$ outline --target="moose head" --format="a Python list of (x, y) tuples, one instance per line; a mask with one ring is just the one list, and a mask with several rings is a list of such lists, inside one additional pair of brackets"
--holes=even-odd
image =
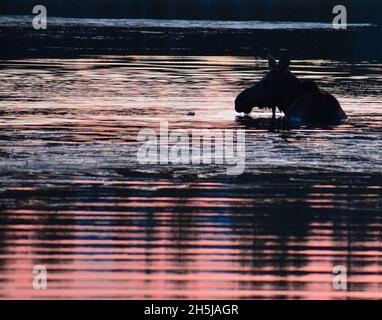
[(268, 61), (269, 71), (263, 78), (251, 87), (245, 90), (238, 95), (235, 101), (235, 110), (239, 113), (244, 112), (245, 114), (249, 114), (255, 106), (260, 109), (267, 108), (275, 109), (277, 106), (282, 112), (286, 113), (290, 105), (301, 85), (301, 81), (289, 71), (290, 59), (288, 55), (283, 55), (278, 63), (272, 56), (268, 56)]

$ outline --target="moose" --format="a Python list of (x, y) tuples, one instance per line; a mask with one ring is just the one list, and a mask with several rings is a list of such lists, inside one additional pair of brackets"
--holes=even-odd
[(290, 61), (290, 57), (285, 54), (280, 59), (278, 63), (270, 54), (268, 57), (269, 72), (258, 82), (238, 95), (235, 101), (235, 112), (248, 114), (256, 107), (261, 109), (268, 108), (272, 109), (273, 119), (275, 118), (276, 107), (285, 114), (284, 118), (287, 122), (295, 125), (330, 124), (339, 124), (346, 121), (347, 117), (336, 98), (327, 92), (320, 89), (314, 81), (308, 80), (304, 81), (297, 78), (289, 69)]

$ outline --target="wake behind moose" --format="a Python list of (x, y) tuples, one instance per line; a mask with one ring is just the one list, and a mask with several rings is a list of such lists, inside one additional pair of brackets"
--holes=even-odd
[(261, 109), (268, 108), (272, 109), (274, 118), (276, 109), (277, 108), (285, 114), (285, 120), (293, 124), (301, 125), (306, 124), (338, 124), (346, 121), (347, 117), (336, 98), (329, 93), (320, 89), (313, 80), (300, 80), (289, 70), (290, 58), (288, 55), (283, 55), (278, 63), (272, 56), (268, 56), (269, 72), (258, 82), (238, 95), (235, 101), (235, 112), (248, 114), (256, 107)]

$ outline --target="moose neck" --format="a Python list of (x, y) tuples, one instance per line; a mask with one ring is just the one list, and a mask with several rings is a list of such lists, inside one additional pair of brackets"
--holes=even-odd
[[(291, 74), (291, 75), (288, 79), (285, 84), (285, 93), (279, 96), (277, 100), (277, 107), (285, 114), (293, 104), (298, 98), (306, 93), (308, 88), (306, 88), (305, 82), (298, 79), (298, 78)], [(313, 83), (313, 85), (309, 85), (308, 87), (313, 86), (315, 85)]]

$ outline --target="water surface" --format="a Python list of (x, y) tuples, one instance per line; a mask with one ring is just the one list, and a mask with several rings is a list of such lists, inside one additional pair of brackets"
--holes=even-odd
[[(249, 21), (209, 20), (158, 19), (111, 19), (79, 18), (49, 17), (48, 21), (50, 26), (60, 26), (79, 27), (83, 26), (92, 27), (113, 27), (136, 28), (143, 28), (147, 27), (158, 28), (179, 28), (184, 29), (197, 28), (219, 30), (235, 29), (264, 30), (313, 29), (333, 29), (333, 25), (331, 21), (326, 22), (302, 22), (298, 21), (294, 22), (286, 21), (259, 21), (255, 20)], [(23, 15), (5, 15), (0, 17), (0, 26), (13, 27), (30, 27), (32, 21), (35, 16)], [(376, 26), (371, 23), (349, 23), (347, 28), (362, 28)]]
[[(107, 56), (70, 59), (26, 59), (1, 61), (0, 94), (0, 296), (4, 298), (221, 298), (382, 298), (381, 191), (382, 149), (381, 64), (374, 61), (363, 61), (351, 64), (333, 60), (293, 60), (292, 69), (299, 77), (314, 80), (337, 96), (349, 117), (349, 123), (334, 127), (286, 129), (279, 124), (272, 129), (267, 111), (255, 111), (250, 119), (237, 118), (233, 110), (233, 101), (238, 92), (258, 79), (266, 71), (266, 61), (249, 57), (151, 56)], [(138, 131), (143, 128), (158, 129), (160, 121), (168, 121), (171, 129), (246, 129), (246, 170), (241, 176), (226, 176), (224, 166), (140, 165), (136, 158)], [(42, 264), (48, 268), (48, 290), (37, 291), (32, 288), (33, 266)], [(348, 291), (335, 291), (332, 287), (334, 265), (344, 265), (348, 271)]]

